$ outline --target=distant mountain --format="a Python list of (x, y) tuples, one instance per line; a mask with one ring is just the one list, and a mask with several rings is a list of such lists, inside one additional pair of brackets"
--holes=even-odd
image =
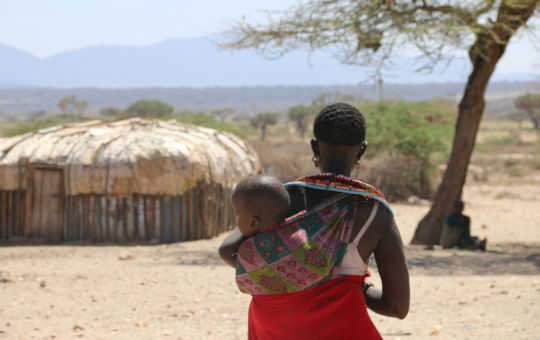
[[(173, 39), (144, 47), (122, 46), (103, 46), (89, 47), (63, 53), (43, 59), (37, 58), (25, 52), (0, 44), (0, 88), (25, 87), (171, 87), (258, 86), (297, 85), (374, 84), (371, 69), (343, 65), (334, 59), (330, 53), (314, 53), (310, 55), (301, 51), (293, 52), (275, 60), (266, 60), (253, 51), (239, 51), (233, 52), (220, 50), (210, 38), (195, 38), (191, 39)], [(386, 82), (398, 83), (461, 82), (465, 80), (469, 70), (468, 62), (458, 58), (447, 67), (440, 66), (428, 74), (414, 72), (421, 64), (412, 58), (396, 57), (392, 68), (384, 71)], [(513, 80), (535, 80), (535, 75), (512, 75)], [(497, 76), (497, 80), (506, 80), (505, 76)]]
[(41, 70), (42, 61), (26, 52), (4, 45), (0, 44), (0, 87), (12, 87), (27, 86), (36, 83), (42, 77)]

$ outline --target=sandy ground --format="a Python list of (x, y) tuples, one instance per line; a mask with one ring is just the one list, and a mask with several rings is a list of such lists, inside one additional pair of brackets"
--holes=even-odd
[[(238, 292), (233, 281), (233, 270), (221, 263), (215, 251), (225, 235), (214, 239), (168, 245), (144, 246), (111, 246), (77, 245), (45, 246), (0, 246), (0, 339), (242, 339), (246, 338), (247, 311), (250, 297)], [(496, 180), (467, 186), (464, 197), (467, 202), (466, 212), (472, 217), (472, 233), (487, 238), (497, 251), (481, 252), (449, 250), (425, 250), (421, 247), (406, 247), (410, 269), (412, 296), (410, 313), (404, 321), (371, 314), (376, 325), (385, 339), (539, 339), (540, 328), (540, 172), (527, 177), (504, 181), (512, 186), (513, 192)], [(394, 204), (395, 216), (406, 243), (410, 240), (417, 222), (429, 207)], [(377, 268), (373, 268), (373, 282), (378, 283)]]

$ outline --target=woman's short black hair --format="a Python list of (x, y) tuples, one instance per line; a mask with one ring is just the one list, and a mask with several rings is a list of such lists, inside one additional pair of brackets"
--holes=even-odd
[(313, 130), (316, 139), (329, 144), (340, 145), (359, 145), (365, 140), (366, 128), (365, 119), (361, 112), (351, 105), (344, 103), (338, 103), (329, 105), (322, 109), (315, 119)]

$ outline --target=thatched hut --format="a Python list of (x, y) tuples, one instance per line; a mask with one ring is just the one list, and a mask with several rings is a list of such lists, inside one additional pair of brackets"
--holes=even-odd
[(235, 222), (229, 199), (233, 187), (241, 179), (259, 172), (260, 164), (256, 154), (245, 141), (228, 133), (171, 121), (145, 120), (137, 118), (109, 123), (96, 121), (61, 126), (0, 140), (0, 241), (14, 237), (35, 238), (53, 241), (83, 240), (96, 242), (155, 241), (167, 242), (208, 238), (228, 229)]

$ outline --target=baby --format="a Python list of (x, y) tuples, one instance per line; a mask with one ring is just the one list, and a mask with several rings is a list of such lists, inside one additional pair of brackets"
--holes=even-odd
[(251, 237), (282, 220), (286, 217), (290, 203), (290, 198), (285, 186), (276, 178), (271, 176), (263, 175), (250, 177), (242, 181), (236, 186), (232, 195), (232, 201), (239, 229), (244, 236)]

